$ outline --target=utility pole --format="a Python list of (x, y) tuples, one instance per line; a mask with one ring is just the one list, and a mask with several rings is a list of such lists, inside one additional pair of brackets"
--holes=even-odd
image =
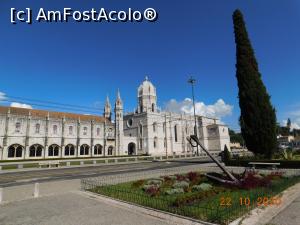
[[(190, 83), (192, 87), (192, 98), (193, 102), (194, 116), (194, 122), (195, 120), (194, 129), (194, 135), (198, 136), (197, 135), (197, 121), (196, 114), (195, 103), (194, 90), (194, 86), (196, 82), (196, 79), (195, 79), (191, 76), (189, 80), (188, 79), (188, 83)], [(197, 146), (197, 156), (199, 156), (199, 152), (198, 145)]]

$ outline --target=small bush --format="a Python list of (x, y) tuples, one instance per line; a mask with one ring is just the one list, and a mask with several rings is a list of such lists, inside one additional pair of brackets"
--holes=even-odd
[(284, 174), (284, 172), (277, 171), (273, 171), (275, 172), (272, 172), (266, 176), (268, 179), (273, 180), (278, 180), (282, 178), (283, 178)]
[(160, 188), (159, 187), (154, 185), (150, 185), (147, 189), (145, 189), (146, 194), (150, 195), (152, 197), (159, 196), (160, 192)]
[(199, 176), (196, 172), (190, 172), (187, 174), (187, 178), (192, 182), (194, 182), (198, 180)]
[(224, 146), (224, 150), (223, 154), (224, 154), (223, 160), (226, 164), (230, 159), (231, 161), (231, 154), (228, 149), (226, 145)]
[(192, 189), (194, 191), (207, 191), (211, 189), (212, 189), (212, 185), (211, 185), (207, 183), (201, 183), (203, 184), (193, 186)]
[(189, 187), (189, 183), (185, 181), (179, 181), (181, 182), (176, 182), (173, 184), (173, 188), (180, 188), (184, 189)]
[(244, 179), (243, 178), (240, 187), (244, 189), (251, 189), (259, 187), (270, 187), (271, 183), (271, 180), (269, 176), (264, 177), (255, 173), (246, 173)]
[(174, 188), (176, 189), (171, 189), (164, 192), (168, 195), (172, 195), (177, 194), (184, 193), (184, 190), (181, 188)]
[(176, 180), (179, 181), (186, 181), (187, 179), (184, 175), (178, 174), (176, 176)]

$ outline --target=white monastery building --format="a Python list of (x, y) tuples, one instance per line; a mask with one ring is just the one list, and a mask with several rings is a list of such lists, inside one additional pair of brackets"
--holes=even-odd
[[(193, 116), (184, 114), (178, 114), (158, 111), (156, 89), (152, 83), (146, 78), (138, 89), (138, 103), (136, 112), (123, 115), (123, 103), (119, 91), (118, 92), (114, 108), (115, 119), (112, 123), (112, 107), (107, 97), (103, 116), (87, 115), (39, 110), (8, 107), (0, 106), (0, 160), (40, 159), (49, 158), (73, 158), (115, 156), (128, 155), (178, 155), (195, 153), (196, 149), (191, 146), (187, 140), (186, 137), (194, 133), (194, 128), (195, 120)], [(204, 146), (210, 151), (219, 151), (223, 150), (225, 145), (229, 146), (230, 141), (229, 136), (228, 127), (220, 123), (218, 119), (209, 118), (201, 116), (197, 116), (197, 135)]]

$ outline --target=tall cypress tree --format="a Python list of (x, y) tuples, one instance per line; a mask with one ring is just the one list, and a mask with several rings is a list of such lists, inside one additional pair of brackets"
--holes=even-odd
[(238, 83), (239, 93), (239, 103), (241, 112), (240, 121), (241, 131), (247, 147), (251, 151), (255, 154), (261, 154), (270, 159), (273, 151), (276, 149), (277, 142), (276, 135), (276, 115), (275, 110), (270, 101), (270, 96), (269, 96), (261, 78), (254, 52), (251, 45), (246, 28), (242, 13), (237, 9), (233, 14), (234, 29), (236, 48), (236, 75)]

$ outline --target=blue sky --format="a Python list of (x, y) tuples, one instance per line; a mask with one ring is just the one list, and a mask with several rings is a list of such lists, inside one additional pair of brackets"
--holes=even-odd
[[(157, 88), (159, 106), (170, 106), (170, 100), (175, 98), (175, 109), (185, 104), (184, 99), (190, 97), (192, 91), (186, 81), (191, 74), (197, 79), (196, 98), (202, 112), (217, 111), (215, 115), (223, 115), (222, 120), (234, 129), (238, 128), (239, 109), (237, 96), (238, 92), (235, 74), (235, 47), (232, 20), (232, 13), (237, 7), (243, 12), (262, 76), (277, 112), (278, 121), (281, 122), (290, 116), (295, 127), (300, 126), (300, 96), (299, 92), (300, 78), (299, 74), (300, 68), (300, 1), (294, 0), (247, 0), (243, 1), (237, 0), (177, 0), (169, 1), (151, 0), (142, 1), (134, 0), (122, 1), (112, 0), (62, 1), (13, 0), (0, 2), (0, 27), (1, 31), (0, 42), (0, 91), (8, 96), (15, 96), (32, 99), (37, 99), (92, 107), (98, 102), (104, 102), (107, 93), (113, 102), (118, 87), (120, 90), (126, 111), (132, 111), (136, 104), (137, 88), (147, 74)], [(125, 10), (130, 7), (136, 10), (143, 10), (149, 7), (155, 8), (159, 15), (158, 20), (153, 23), (146, 22), (138, 23), (74, 23), (48, 23), (18, 24), (14, 25), (10, 23), (10, 8), (23, 9), (27, 7), (32, 8), (34, 12), (41, 7), (50, 10), (61, 10), (65, 7), (82, 10), (105, 8), (111, 10)], [(9, 104), (4, 101), (0, 104)]]

